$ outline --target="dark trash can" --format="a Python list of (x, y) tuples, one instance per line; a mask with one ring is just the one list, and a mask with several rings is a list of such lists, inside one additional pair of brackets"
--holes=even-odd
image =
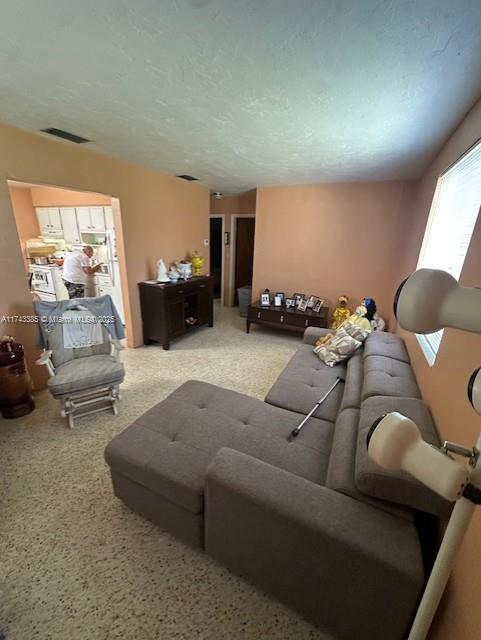
[(29, 376), (25, 363), (23, 346), (15, 341), (13, 337), (5, 336), (0, 339), (0, 409), (1, 413), (4, 418), (16, 418), (30, 413), (35, 407), (34, 401), (31, 394), (31, 385)]
[(237, 289), (238, 293), (238, 297), (240, 316), (243, 317), (247, 317), (248, 307), (251, 301), (252, 291), (252, 286), (245, 286)]

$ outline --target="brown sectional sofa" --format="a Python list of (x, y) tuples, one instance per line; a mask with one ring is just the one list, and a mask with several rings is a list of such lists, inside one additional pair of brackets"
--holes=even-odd
[[(419, 513), (441, 514), (446, 507), (443, 501), (406, 474), (384, 471), (369, 459), (365, 444), (367, 432), (377, 416), (396, 409), (416, 420), (426, 441), (440, 443), (429, 412), (422, 401), (402, 339), (390, 333), (374, 333), (347, 363), (330, 369), (313, 353), (312, 346), (325, 329), (307, 329), (304, 341), (263, 401), (198, 381), (188, 381), (110, 442), (105, 451), (116, 495), (133, 509), (189, 543), (202, 548), (228, 568), (270, 592), (337, 639), (401, 640), (405, 635), (425, 583), (422, 542), (417, 523)], [(345, 378), (295, 439), (289, 434), (339, 374)]]

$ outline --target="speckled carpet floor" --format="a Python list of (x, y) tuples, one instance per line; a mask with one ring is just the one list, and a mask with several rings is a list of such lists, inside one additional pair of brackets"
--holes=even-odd
[(75, 429), (70, 431), (59, 415), (59, 405), (45, 391), (36, 395), (36, 411), (18, 420), (0, 419), (1, 482), (2, 486), (0, 536), (0, 633), (8, 640), (151, 640), (155, 639), (248, 640), (325, 640), (325, 636), (291, 611), (213, 562), (209, 557), (190, 548), (127, 509), (113, 495), (102, 450), (111, 438), (190, 377), (218, 384), (262, 399), (301, 341), (297, 334), (269, 332), (253, 326), (250, 335), (245, 334), (245, 322), (237, 316), (237, 309), (217, 309), (214, 329), (203, 328), (174, 343), (168, 353), (156, 345), (122, 352), (127, 374), (118, 418), (106, 412), (79, 420)]

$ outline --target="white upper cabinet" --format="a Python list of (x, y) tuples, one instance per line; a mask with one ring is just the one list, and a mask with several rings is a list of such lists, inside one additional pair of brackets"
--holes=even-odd
[(60, 212), (58, 207), (50, 207), (49, 210), (50, 222), (52, 226), (52, 230), (53, 229), (57, 231), (61, 231), (62, 230), (62, 226), (61, 221)]
[(106, 206), (105, 208), (104, 206), (105, 222), (106, 230), (114, 230), (114, 224), (112, 208), (111, 206)]
[(88, 207), (77, 207), (76, 210), (77, 220), (80, 233), (81, 232), (91, 233), (92, 231), (91, 227), (90, 208)]
[(40, 231), (41, 234), (44, 235), (48, 233), (50, 219), (49, 214), (49, 208), (37, 208), (36, 210)]
[(76, 210), (79, 229), (81, 233), (88, 233), (105, 232), (105, 221), (103, 207), (77, 207)]
[(97, 232), (105, 232), (106, 228), (105, 224), (104, 209), (103, 207), (90, 207), (91, 225), (92, 223), (92, 231)]
[(77, 222), (76, 211), (74, 207), (62, 207), (60, 210), (60, 215), (63, 231), (64, 239), (67, 244), (81, 244), (81, 238)]
[(58, 207), (37, 207), (36, 210), (41, 235), (48, 236), (62, 236), (63, 232), (62, 227), (59, 209)]

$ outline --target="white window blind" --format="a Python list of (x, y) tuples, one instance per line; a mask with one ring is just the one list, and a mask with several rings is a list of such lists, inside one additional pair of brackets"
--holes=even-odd
[[(417, 267), (447, 270), (454, 278), (459, 279), (481, 204), (481, 142), (480, 141), (443, 174), (439, 177), (433, 202)], [(417, 336), (430, 364), (434, 362), (442, 338), (443, 330), (433, 334)]]

